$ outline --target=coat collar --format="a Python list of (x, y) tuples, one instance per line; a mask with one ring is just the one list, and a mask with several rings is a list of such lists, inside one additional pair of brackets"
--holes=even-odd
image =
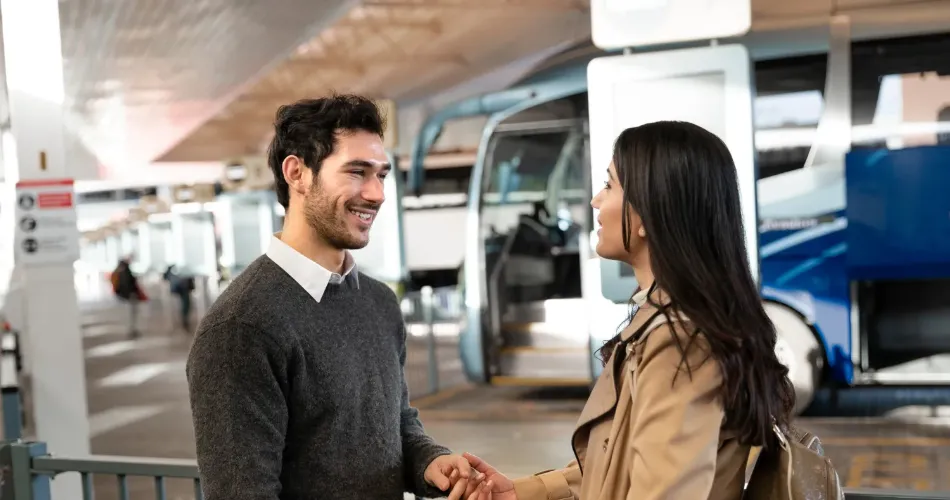
[(577, 422), (572, 439), (575, 451), (586, 445), (585, 431), (590, 424), (613, 411), (617, 404), (619, 390), (616, 377), (623, 372), (618, 369), (617, 364), (621, 356), (626, 363), (626, 353), (621, 351), (623, 344), (630, 340), (633, 335), (655, 317), (658, 311), (654, 304), (667, 305), (670, 301), (668, 295), (659, 291), (653, 291), (648, 302), (647, 290), (640, 290), (633, 297), (633, 304), (635, 308), (632, 320), (620, 333), (620, 337), (623, 342), (615, 345), (607, 360), (601, 375), (595, 383), (588, 400)]
[[(577, 434), (589, 424), (614, 410), (617, 403), (618, 395), (617, 376), (619, 372), (618, 367), (619, 357), (625, 358), (626, 353), (622, 352), (623, 344), (618, 343), (609, 354), (601, 375), (597, 380), (576, 425), (573, 442), (577, 443)], [(653, 316), (654, 310), (653, 306), (645, 303), (645, 307), (636, 311), (631, 321), (621, 332), (621, 339), (628, 339)]]
[(628, 342), (635, 333), (658, 312), (657, 305), (661, 306), (665, 306), (670, 303), (670, 299), (668, 295), (661, 290), (655, 290), (651, 293), (647, 290), (640, 290), (633, 296), (632, 300), (636, 309), (634, 320), (631, 324), (632, 328), (625, 328), (621, 333), (621, 341)]

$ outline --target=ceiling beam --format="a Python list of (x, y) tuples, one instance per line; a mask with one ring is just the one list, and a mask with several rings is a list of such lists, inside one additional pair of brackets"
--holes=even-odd
[(491, 9), (536, 10), (540, 9), (547, 10), (576, 10), (587, 11), (589, 7), (589, 0), (423, 0), (419, 1), (407, 0), (363, 0), (362, 6), (368, 8), (372, 7), (379, 8), (415, 8), (480, 10)]
[(352, 18), (341, 21), (331, 27), (334, 29), (348, 29), (358, 31), (378, 31), (392, 28), (424, 31), (439, 34), (443, 31), (441, 23), (435, 20), (418, 20), (408, 19), (378, 18), (374, 16), (368, 16), (361, 18)]
[(439, 54), (384, 53), (348, 58), (341, 54), (335, 58), (334, 55), (321, 57), (297, 56), (288, 60), (287, 64), (296, 64), (320, 66), (326, 68), (356, 71), (355, 67), (364, 69), (369, 65), (381, 65), (404, 64), (408, 63), (467, 65), (468, 61), (460, 54)]

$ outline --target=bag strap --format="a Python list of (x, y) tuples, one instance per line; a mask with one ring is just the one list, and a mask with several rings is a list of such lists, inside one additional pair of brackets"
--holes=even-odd
[(784, 453), (789, 455), (787, 462), (786, 472), (787, 482), (787, 489), (790, 500), (792, 497), (793, 490), (792, 485), (793, 463), (791, 455), (791, 446), (790, 441), (783, 431), (779, 428), (777, 424), (773, 422), (772, 427), (773, 432), (778, 440), (780, 447)]
[[(634, 347), (645, 341), (648, 335), (660, 326), (669, 322), (666, 317), (661, 311), (657, 311), (638, 330), (639, 335), (626, 340), (622, 340), (615, 349), (614, 354), (615, 361), (613, 367), (615, 371), (620, 369), (628, 363), (630, 354), (634, 352)], [(642, 352), (638, 351), (637, 356), (637, 366), (642, 360)]]
[[(621, 342), (620, 348), (624, 349), (624, 360), (626, 360), (632, 352), (634, 347), (645, 341), (651, 333), (661, 326), (677, 320), (668, 318), (663, 312), (658, 310), (651, 316), (639, 330), (639, 335), (634, 336), (627, 340)], [(638, 365), (641, 360), (638, 353)]]

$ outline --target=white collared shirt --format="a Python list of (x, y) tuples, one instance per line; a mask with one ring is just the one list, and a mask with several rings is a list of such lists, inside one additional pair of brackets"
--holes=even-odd
[(319, 303), (328, 285), (340, 285), (351, 273), (355, 284), (358, 288), (358, 274), (354, 272), (355, 262), (350, 252), (345, 252), (344, 271), (342, 275), (328, 270), (289, 246), (280, 239), (278, 233), (273, 236), (266, 255), (286, 272)]
[(648, 288), (646, 289), (642, 289), (633, 295), (633, 299), (634, 303), (638, 306), (643, 306), (647, 301), (650, 289)]

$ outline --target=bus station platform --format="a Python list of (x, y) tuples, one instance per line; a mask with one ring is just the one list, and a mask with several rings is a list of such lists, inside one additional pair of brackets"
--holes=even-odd
[[(82, 317), (93, 454), (117, 457), (153, 457), (174, 464), (188, 464), (196, 457), (185, 375), (185, 363), (192, 335), (169, 328), (154, 311), (145, 307), (140, 319), (141, 336), (132, 340), (128, 335), (127, 309), (106, 303), (87, 308)], [(568, 441), (587, 394), (585, 388), (536, 388), (475, 385), (465, 382), (452, 339), (441, 339), (438, 350), (440, 388), (429, 392), (425, 349), (410, 338), (407, 374), (415, 404), (430, 435), (453, 450), (473, 452), (512, 477), (565, 465), (574, 458)], [(854, 418), (801, 418), (797, 424), (818, 434), (847, 488), (897, 489), (925, 492), (950, 491), (950, 477), (943, 473), (950, 465), (950, 416), (935, 408), (908, 409), (882, 416)], [(96, 499), (155, 498), (156, 482), (148, 477), (120, 478), (104, 474), (89, 476)], [(184, 477), (163, 482), (164, 498), (195, 498), (195, 478)], [(29, 414), (24, 437), (30, 438)]]

